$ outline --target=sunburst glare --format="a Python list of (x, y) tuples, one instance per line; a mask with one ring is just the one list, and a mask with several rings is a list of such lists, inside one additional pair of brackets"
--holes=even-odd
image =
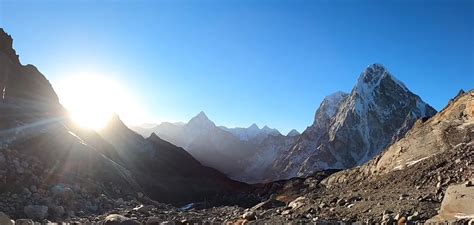
[(126, 88), (117, 81), (101, 75), (91, 74), (85, 74), (68, 77), (59, 82), (56, 88), (62, 105), (68, 110), (72, 120), (81, 126), (94, 129), (99, 129), (105, 126), (114, 113), (120, 115), (123, 120), (130, 122), (135, 122), (144, 115), (140, 111), (140, 107), (137, 106), (137, 102), (132, 98)]

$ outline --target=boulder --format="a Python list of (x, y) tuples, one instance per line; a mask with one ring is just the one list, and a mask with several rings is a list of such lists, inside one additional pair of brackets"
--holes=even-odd
[(2, 212), (0, 212), (0, 224), (3, 225), (13, 225), (15, 224), (14, 221), (9, 218), (9, 216)]
[(455, 222), (461, 219), (474, 219), (474, 187), (463, 184), (449, 186), (446, 192), (440, 208), (439, 214), (432, 218), (426, 221), (430, 223), (451, 222)]
[(47, 218), (48, 214), (48, 207), (43, 205), (29, 205), (24, 207), (24, 212), (29, 219), (43, 220), (43, 219)]
[(104, 225), (140, 225), (140, 222), (118, 214), (110, 214), (104, 219), (103, 224)]
[(295, 201), (290, 202), (288, 206), (294, 210), (295, 209), (297, 209), (305, 205), (306, 197), (299, 197), (294, 200)]
[(256, 218), (256, 213), (253, 211), (247, 211), (249, 212), (245, 212), (242, 216), (243, 219), (251, 221), (249, 220), (255, 220)]

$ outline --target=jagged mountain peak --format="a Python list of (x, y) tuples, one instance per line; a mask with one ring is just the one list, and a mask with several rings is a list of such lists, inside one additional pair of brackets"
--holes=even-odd
[(148, 139), (153, 140), (161, 140), (161, 138), (159, 138), (158, 134), (157, 136), (155, 132), (152, 132), (150, 136), (149, 135)]
[(287, 136), (293, 137), (294, 136), (300, 135), (300, 133), (295, 129), (293, 129), (289, 132), (288, 132)]
[(197, 118), (203, 120), (209, 120), (207, 116), (204, 111), (200, 111), (194, 118)]
[(259, 130), (260, 129), (257, 124), (253, 123), (252, 125), (248, 127), (248, 129), (257, 130)]
[(3, 28), (0, 28), (0, 52), (1, 52), (7, 55), (7, 56), (11, 61), (15, 63), (20, 64), (19, 60), (19, 56), (17, 55), (15, 50), (13, 48), (13, 40), (11, 36), (7, 33), (5, 32)]
[(128, 128), (125, 124), (121, 119), (119, 115), (115, 113), (114, 113), (107, 122), (106, 126), (102, 129), (105, 130), (113, 129), (116, 130), (124, 129), (128, 129)]
[(278, 159), (275, 164), (277, 169), (283, 171), (278, 174), (286, 174), (283, 178), (306, 175), (318, 170), (349, 168), (359, 165), (367, 161), (384, 149), (387, 145), (401, 137), (410, 129), (417, 119), (433, 115), (437, 112), (419, 97), (407, 89), (403, 83), (399, 81), (381, 64), (372, 64), (364, 70), (350, 94), (346, 95), (338, 93), (329, 96), (324, 99), (317, 111), (313, 125), (307, 128), (296, 142), (290, 149), (290, 153)]
[(332, 102), (340, 100), (342, 98), (343, 98), (349, 94), (341, 91), (336, 91), (338, 92), (335, 92), (325, 97), (323, 101), (328, 101)]
[(199, 113), (189, 121), (187, 125), (190, 126), (215, 126), (214, 122), (211, 121), (203, 111), (202, 111)]
[[(356, 85), (353, 90), (353, 92), (357, 93), (360, 97), (365, 99), (372, 100), (373, 92), (383, 86), (383, 88), (388, 88), (382, 84), (390, 83), (394, 84), (398, 87), (405, 92), (409, 92), (408, 88), (406, 87), (404, 83), (400, 81), (389, 72), (383, 65), (378, 63), (373, 63), (375, 64), (370, 65), (363, 71), (359, 77)], [(388, 80), (393, 82), (383, 82)]]

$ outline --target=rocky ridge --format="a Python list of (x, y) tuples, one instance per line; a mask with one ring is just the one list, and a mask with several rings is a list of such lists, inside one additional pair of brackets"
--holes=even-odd
[(372, 64), (360, 76), (357, 83), (350, 94), (339, 92), (325, 98), (316, 113), (314, 123), (303, 132), (295, 143), (274, 163), (273, 168), (274, 173), (272, 177), (285, 179), (296, 176), (306, 176), (316, 171), (328, 169), (344, 169), (353, 167), (366, 162), (376, 155), (410, 128), (417, 119), (434, 115), (436, 111), (417, 96), (407, 89), (405, 85), (399, 81), (384, 67), (379, 64)]

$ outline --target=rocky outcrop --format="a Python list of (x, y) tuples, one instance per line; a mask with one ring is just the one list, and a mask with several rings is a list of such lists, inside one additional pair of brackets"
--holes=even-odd
[[(59, 104), (58, 98), (48, 80), (32, 65), (21, 65), (18, 56), (12, 46), (13, 42), (12, 38), (4, 30), (0, 28), (0, 94), (1, 102), (3, 106), (0, 108), (2, 115), (12, 115), (14, 110), (16, 112), (15, 117), (24, 120), (32, 117), (41, 116), (53, 116), (64, 112), (62, 108)], [(16, 110), (21, 108), (24, 110)]]
[(472, 181), (468, 181), (462, 184), (452, 185), (447, 188), (446, 193), (442, 202), (439, 214), (432, 218), (427, 221), (427, 223), (436, 223), (451, 222), (455, 222), (459, 223), (463, 221), (470, 220), (474, 221), (474, 204), (472, 204), (474, 201), (474, 185), (472, 185)]
[(416, 119), (431, 116), (437, 112), (424, 102), (419, 97), (408, 90), (406, 86), (395, 78), (381, 64), (373, 64), (362, 73), (350, 94), (339, 92), (329, 96), (324, 99), (316, 113), (314, 123), (304, 131), (294, 145), (289, 148), (273, 165), (274, 177), (279, 178), (287, 178), (295, 176), (305, 176), (319, 170), (330, 169), (341, 169), (350, 168), (365, 163), (379, 153), (394, 140), (403, 135)]

